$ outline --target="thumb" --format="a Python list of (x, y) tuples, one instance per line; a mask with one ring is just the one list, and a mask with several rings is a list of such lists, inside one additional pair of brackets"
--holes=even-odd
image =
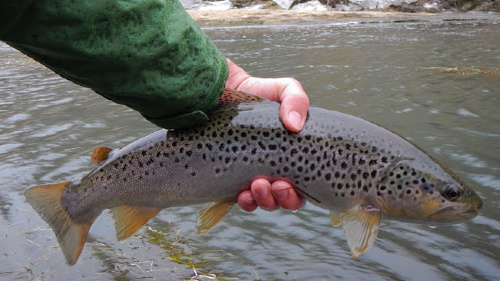
[(299, 82), (293, 79), (294, 82), (289, 83), (280, 94), (279, 97), (281, 104), (280, 111), (280, 115), (282, 119), (283, 123), (288, 130), (293, 132), (297, 132), (301, 131), (304, 125), (307, 118), (307, 114), (309, 105), (309, 100), (305, 92)]

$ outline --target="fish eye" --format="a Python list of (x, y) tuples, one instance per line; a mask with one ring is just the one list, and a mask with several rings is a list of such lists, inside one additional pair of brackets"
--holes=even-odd
[(446, 187), (443, 193), (443, 196), (447, 199), (451, 201), (455, 201), (456, 200), (460, 197), (460, 193), (457, 189), (457, 188), (453, 186), (449, 186), (447, 187)]

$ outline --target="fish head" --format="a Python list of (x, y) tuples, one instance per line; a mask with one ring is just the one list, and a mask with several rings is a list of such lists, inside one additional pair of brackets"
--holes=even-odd
[(399, 220), (410, 221), (418, 221), (431, 224), (452, 223), (458, 222), (475, 217), (482, 206), (482, 201), (476, 193), (461, 181), (450, 171), (433, 161), (428, 164), (413, 159), (399, 161), (387, 169), (377, 184), (376, 199), (383, 213), (388, 216)]

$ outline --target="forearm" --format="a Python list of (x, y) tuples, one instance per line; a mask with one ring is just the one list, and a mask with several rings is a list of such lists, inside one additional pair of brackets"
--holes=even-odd
[(227, 66), (224, 57), (184, 10), (177, 0), (159, 1), (150, 0), (134, 1), (63, 1), (38, 0), (0, 3), (2, 22), (0, 28), (0, 39), (40, 62), (65, 78), (83, 86), (91, 88), (103, 96), (118, 103), (124, 104), (138, 111), (155, 124), (169, 128), (184, 127), (207, 119), (205, 113), (216, 104), (223, 89), (227, 74)]

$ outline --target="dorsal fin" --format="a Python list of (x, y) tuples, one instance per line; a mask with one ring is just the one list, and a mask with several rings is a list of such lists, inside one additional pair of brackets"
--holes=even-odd
[(106, 147), (98, 147), (94, 149), (92, 154), (91, 157), (91, 162), (96, 165), (97, 165), (108, 159), (110, 152), (114, 150), (113, 149)]
[(263, 98), (255, 95), (249, 94), (231, 89), (227, 88), (225, 88), (223, 93), (219, 100), (219, 106), (236, 104), (244, 102), (260, 102), (266, 99)]

